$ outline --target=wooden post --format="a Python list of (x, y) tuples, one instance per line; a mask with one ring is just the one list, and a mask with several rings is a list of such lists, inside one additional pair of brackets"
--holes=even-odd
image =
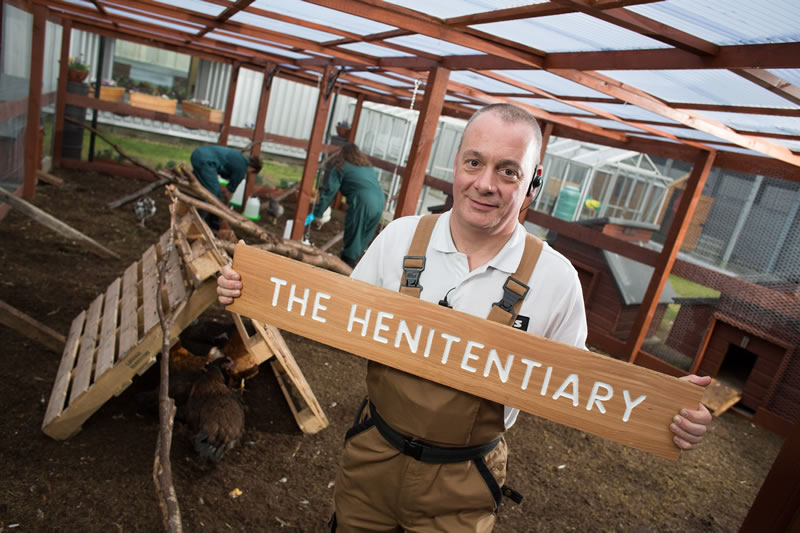
[(415, 214), (417, 202), (419, 198), (424, 181), (425, 173), (430, 156), (449, 78), (449, 70), (438, 66), (429, 74), (425, 89), (424, 99), (416, 127), (409, 159), (402, 177), (402, 183), (394, 214), (394, 218)]
[[(261, 152), (261, 147), (265, 134), (265, 125), (271, 89), (274, 64), (268, 64), (264, 69), (264, 74), (259, 104), (250, 153), (251, 156), (258, 156)], [(250, 196), (255, 188), (256, 173), (248, 171), (246, 183), (242, 203), (242, 211), (244, 209)]]
[(36, 3), (33, 7), (33, 26), (28, 103), (27, 120), (25, 134), (24, 163), (24, 179), (22, 196), (27, 199), (32, 199), (35, 193), (36, 179), (38, 147), (38, 138), (40, 126), (43, 74), (45, 27), (46, 23), (47, 7)]
[(364, 94), (359, 94), (357, 100), (356, 105), (351, 123), (351, 128), (348, 137), (348, 142), (354, 143), (356, 138), (357, 131), (357, 127), (359, 122), (363, 106), (364, 98)]
[(665, 244), (654, 267), (654, 271), (633, 325), (626, 347), (629, 363), (635, 361), (652, 319), (661, 293), (670, 273), (702, 192), (715, 158), (716, 152), (702, 152), (695, 161), (690, 177), (665, 241)]
[(57, 91), (56, 110), (54, 123), (53, 146), (53, 167), (58, 169), (61, 165), (63, 143), (65, 110), (66, 106), (66, 98), (68, 78), (68, 70), (69, 52), (71, 36), (71, 19), (64, 19), (62, 30), (61, 50)]
[(764, 531), (783, 532), (799, 531), (800, 524), (800, 417), (795, 422), (789, 435), (784, 442), (751, 507), (739, 531), (741, 533), (755, 533)]
[(330, 106), (328, 87), (329, 80), (333, 71), (333, 66), (327, 65), (323, 73), (319, 89), (317, 108), (307, 149), (307, 155), (297, 201), (291, 236), (292, 240), (301, 240), (304, 232), (305, 219), (309, 212), (309, 206), (318, 164), (319, 155), (321, 151), (322, 140)]
[(232, 65), (231, 77), (226, 102), (224, 113), (223, 122), (218, 140), (218, 144), (221, 146), (226, 146), (231, 127), (232, 112), (236, 93), (240, 64), (237, 62)]
[[(542, 138), (538, 163), (541, 167), (551, 135), (553, 130), (553, 122), (545, 122), (543, 131), (542, 132)], [(534, 190), (531, 196), (521, 211), (519, 217), (520, 223), (523, 223), (526, 219), (530, 207), (538, 192), (537, 190)], [(537, 167), (534, 172), (536, 172), (539, 167)]]

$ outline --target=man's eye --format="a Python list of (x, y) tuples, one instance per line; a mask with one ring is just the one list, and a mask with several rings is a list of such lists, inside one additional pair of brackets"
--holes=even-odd
[(507, 169), (501, 169), (501, 176), (505, 179), (510, 181), (514, 181), (518, 179), (518, 174), (515, 170), (506, 168)]

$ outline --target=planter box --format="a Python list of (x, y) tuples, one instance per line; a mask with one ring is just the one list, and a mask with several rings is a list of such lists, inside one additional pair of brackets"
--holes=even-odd
[(183, 114), (188, 117), (205, 120), (206, 121), (216, 123), (221, 123), (223, 114), (222, 110), (215, 109), (195, 103), (187, 102), (182, 102), (182, 108)]
[(70, 68), (68, 70), (68, 81), (72, 82), (81, 83), (87, 78), (89, 74), (88, 70), (84, 71)]
[(174, 114), (176, 110), (177, 104), (176, 100), (149, 95), (143, 93), (131, 92), (129, 96), (129, 104), (132, 106), (170, 114)]
[(121, 87), (101, 86), (100, 91), (99, 98), (102, 100), (114, 102), (123, 102), (125, 93), (125, 88)]

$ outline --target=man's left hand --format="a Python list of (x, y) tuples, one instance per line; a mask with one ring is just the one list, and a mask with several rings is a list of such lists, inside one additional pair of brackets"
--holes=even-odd
[[(673, 440), (676, 445), (683, 450), (688, 450), (694, 448), (702, 439), (706, 432), (712, 420), (712, 415), (705, 406), (701, 403), (696, 410), (684, 408), (673, 419), (670, 429), (674, 434)], [(680, 379), (704, 387), (711, 383), (711, 377), (707, 376), (702, 377), (692, 374)]]

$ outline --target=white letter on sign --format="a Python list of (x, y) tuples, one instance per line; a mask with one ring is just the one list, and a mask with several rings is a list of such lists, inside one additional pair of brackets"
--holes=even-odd
[[(596, 381), (593, 386), (589, 399), (585, 408), (590, 411), (592, 408), (594, 403), (596, 403), (599, 411), (604, 414), (606, 410), (602, 402), (610, 399), (613, 395), (613, 388), (611, 385), (598, 381)], [(602, 395), (598, 394), (598, 391), (601, 387), (605, 389), (606, 393)]]
[(277, 306), (279, 295), (281, 285), (282, 286), (287, 285), (287, 281), (274, 277), (270, 277), (270, 281), (275, 282), (275, 289), (273, 295), (272, 304), (273, 308)]
[(461, 339), (458, 337), (453, 336), (446, 333), (441, 333), (441, 335), (446, 341), (445, 347), (442, 356), (442, 361), (441, 359), (442, 364), (446, 364), (447, 362), (452, 343), (455, 342), (459, 342)]
[(383, 321), (384, 318), (389, 319), (393, 319), (393, 314), (382, 311), (378, 313), (373, 334), (373, 339), (378, 342), (388, 344), (388, 340), (384, 337), (380, 336), (380, 331), (389, 331), (389, 326), (384, 324)]
[(317, 292), (315, 296), (314, 305), (312, 311), (312, 319), (320, 322), (325, 323), (326, 319), (318, 315), (318, 311), (322, 311), (327, 310), (326, 306), (321, 305), (320, 299), (331, 299), (331, 296), (325, 293)]
[(514, 354), (509, 354), (506, 360), (505, 367), (501, 366), (500, 360), (496, 350), (490, 349), (489, 355), (485, 367), (483, 375), (488, 378), (492, 364), (497, 368), (498, 375), (503, 383), (507, 382), (514, 358)]
[(297, 297), (295, 293), (296, 289), (296, 285), (292, 283), (290, 291), (290, 295), (288, 304), (287, 311), (292, 312), (293, 304), (296, 302), (301, 304), (301, 310), (300, 312), (301, 316), (305, 316), (306, 307), (308, 299), (309, 293), (309, 289), (307, 288), (304, 289), (302, 298)]
[(395, 340), (394, 347), (397, 348), (400, 346), (401, 335), (405, 337), (411, 353), (416, 354), (418, 347), (422, 326), (423, 325), (418, 325), (412, 339), (412, 337), (405, 320), (401, 320), (398, 326), (397, 334)]
[(521, 390), (526, 390), (528, 386), (530, 378), (533, 368), (541, 367), (541, 363), (524, 358), (521, 358), (522, 363), (526, 365), (526, 369), (521, 385)]
[[(579, 403), (578, 394), (578, 374), (571, 373), (564, 381), (552, 398), (555, 400), (562, 396), (569, 398), (571, 397), (573, 401), (573, 406), (577, 407)], [(565, 389), (570, 385), (572, 385), (572, 394), (565, 393)]]
[(361, 335), (362, 337), (366, 336), (369, 319), (371, 311), (370, 309), (367, 309), (365, 315), (363, 319), (357, 318), (355, 315), (357, 307), (357, 304), (353, 304), (352, 306), (347, 328), (347, 332), (352, 332), (353, 328), (353, 323), (357, 322), (362, 324), (362, 328)]
[(483, 344), (473, 341), (468, 341), (467, 345), (465, 349), (461, 364), (461, 368), (470, 372), (474, 373), (478, 370), (468, 365), (468, 361), (473, 360), (478, 360), (479, 356), (475, 354), (471, 351), (473, 347), (484, 348)]
[(646, 399), (646, 395), (642, 395), (632, 402), (631, 403), (630, 396), (628, 390), (623, 390), (624, 399), (626, 404), (626, 408), (622, 419), (625, 423), (629, 420), (630, 414), (633, 408), (635, 407)]

